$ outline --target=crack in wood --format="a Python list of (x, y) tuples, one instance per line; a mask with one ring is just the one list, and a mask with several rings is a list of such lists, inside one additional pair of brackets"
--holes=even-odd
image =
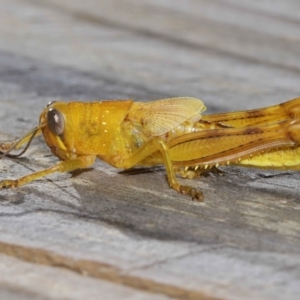
[(0, 253), (23, 260), (28, 262), (55, 267), (63, 268), (83, 275), (108, 281), (147, 292), (161, 294), (179, 299), (196, 300), (216, 300), (221, 298), (211, 297), (203, 292), (191, 290), (165, 283), (153, 281), (153, 280), (126, 274), (120, 269), (106, 263), (82, 259), (78, 259), (56, 253), (52, 251), (48, 251), (43, 249), (27, 247), (20, 245), (7, 243), (0, 241)]

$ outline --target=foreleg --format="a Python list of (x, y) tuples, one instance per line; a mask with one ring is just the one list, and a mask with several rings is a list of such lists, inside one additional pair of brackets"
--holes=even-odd
[(0, 188), (7, 188), (18, 187), (37, 179), (48, 175), (57, 172), (69, 172), (82, 168), (86, 168), (90, 166), (94, 163), (95, 159), (95, 156), (81, 156), (73, 160), (70, 160), (62, 161), (51, 167), (47, 169), (36, 172), (33, 173), (14, 180), (4, 180), (0, 181)]

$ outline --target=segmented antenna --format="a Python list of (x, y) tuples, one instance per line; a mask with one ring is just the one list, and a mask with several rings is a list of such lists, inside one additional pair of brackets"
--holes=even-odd
[[(5, 152), (1, 151), (0, 152), (0, 159), (4, 158), (2, 157), (16, 158), (20, 156), (26, 152), (30, 145), (33, 139), (39, 131), (44, 125), (42, 124), (40, 124), (24, 136), (19, 139), (6, 151)], [(10, 154), (10, 152), (17, 148), (20, 144), (22, 144), (24, 140), (25, 140), (29, 137), (30, 135), (30, 137), (24, 149), (18, 154)]]

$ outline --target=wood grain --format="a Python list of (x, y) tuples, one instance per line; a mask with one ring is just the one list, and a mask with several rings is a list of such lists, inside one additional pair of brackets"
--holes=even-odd
[[(298, 299), (299, 291), (300, 262), (299, 173), (225, 167), (223, 176), (209, 175), (197, 180), (187, 180), (188, 183), (202, 189), (205, 196), (205, 203), (193, 202), (169, 189), (163, 168), (141, 169), (134, 172), (121, 172), (98, 161), (92, 169), (74, 174), (56, 174), (18, 189), (0, 191), (0, 292), (9, 299), (32, 297), (58, 299), (60, 290), (66, 299), (76, 299), (74, 289), (83, 297), (89, 298), (106, 296), (112, 299), (169, 299)], [(294, 0), (274, 4), (269, 0), (257, 2), (230, 0), (149, 1), (43, 0), (2, 0), (0, 4), (0, 140), (6, 140), (19, 136), (37, 124), (40, 112), (49, 101), (60, 99), (67, 101), (82, 100), (131, 98), (142, 101), (175, 96), (188, 96), (200, 98), (205, 102), (209, 113), (261, 107), (282, 102), (299, 96), (300, 54), (300, 4)], [(56, 162), (41, 138), (34, 142), (27, 154), (20, 160), (0, 160), (1, 178), (14, 178), (51, 165)], [(46, 286), (42, 291), (31, 284), (31, 278)], [(50, 278), (56, 278), (61, 283), (52, 290)]]

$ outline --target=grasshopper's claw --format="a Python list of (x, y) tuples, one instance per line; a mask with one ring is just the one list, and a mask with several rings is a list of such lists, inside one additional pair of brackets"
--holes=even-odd
[(3, 180), (1, 181), (0, 182), (0, 189), (9, 188), (17, 187), (18, 185), (18, 180)]
[(189, 186), (185, 186), (181, 185), (179, 189), (179, 192), (185, 195), (191, 196), (192, 200), (196, 199), (196, 201), (201, 202), (205, 201), (204, 200), (204, 197), (202, 192), (194, 188)]

